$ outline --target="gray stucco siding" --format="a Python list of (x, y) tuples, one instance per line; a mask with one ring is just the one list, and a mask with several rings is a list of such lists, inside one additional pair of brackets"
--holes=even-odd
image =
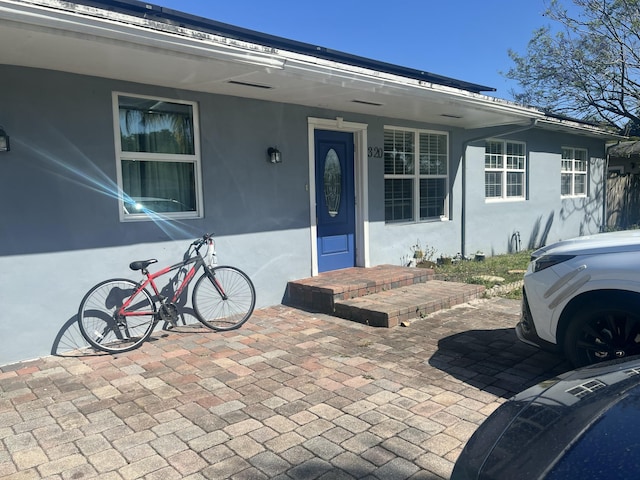
[[(8, 96), (3, 113), (3, 121), (12, 138), (12, 150), (3, 157), (6, 174), (1, 177), (6, 191), (12, 191), (11, 204), (3, 203), (4, 220), (13, 227), (0, 246), (1, 255), (125, 245), (143, 239), (150, 242), (192, 237), (210, 229), (221, 235), (232, 235), (309, 227), (308, 169), (305, 112), (302, 108), (227, 97), (217, 97), (51, 72), (2, 67), (0, 83), (6, 92), (17, 92)], [(113, 91), (183, 99), (198, 102), (200, 106), (201, 156), (204, 197), (204, 218), (175, 222), (174, 233), (164, 232), (152, 221), (120, 222), (116, 201), (117, 191), (111, 96)], [(276, 143), (286, 157), (286, 162), (275, 167), (267, 162), (266, 149)], [(35, 241), (36, 232), (47, 237), (47, 242)], [(34, 76), (41, 80), (41, 85), (33, 85)]]
[(408, 122), (397, 119), (377, 119), (368, 123), (369, 146), (383, 146), (384, 126), (403, 128), (408, 128), (448, 133), (449, 140), (448, 218), (444, 220), (436, 219), (418, 222), (386, 223), (384, 207), (385, 197), (384, 158), (369, 158), (368, 164), (369, 184), (368, 192), (370, 212), (370, 257), (372, 265), (385, 264), (400, 264), (408, 262), (413, 252), (411, 247), (419, 243), (424, 247), (434, 248), (437, 257), (442, 254), (452, 256), (460, 251), (460, 218), (461, 180), (459, 175), (460, 163), (460, 150), (459, 141), (461, 137), (459, 129), (426, 123)]
[[(160, 266), (178, 262), (191, 241), (205, 232), (216, 232), (219, 263), (235, 265), (250, 275), (256, 287), (258, 308), (282, 302), (287, 281), (306, 277), (312, 273), (309, 183), (309, 118), (336, 119), (367, 125), (368, 147), (383, 147), (385, 125), (447, 132), (449, 136), (449, 219), (402, 224), (386, 224), (384, 216), (384, 160), (373, 156), (366, 159), (370, 265), (407, 262), (415, 244), (434, 248), (438, 255), (473, 254), (477, 249), (493, 255), (509, 251), (509, 236), (519, 231), (523, 249), (545, 232), (547, 242), (599, 230), (601, 220), (603, 160), (591, 161), (587, 198), (560, 199), (560, 162), (562, 146), (587, 148), (592, 159), (604, 156), (601, 142), (578, 136), (528, 131), (509, 138), (527, 143), (527, 197), (526, 201), (490, 203), (484, 199), (484, 141), (465, 144), (467, 138), (480, 138), (480, 132), (367, 115), (361, 115), (258, 100), (201, 93), (56, 72), (0, 65), (0, 87), (4, 93), (1, 123), (11, 137), (11, 151), (1, 154), (0, 196), (0, 299), (3, 307), (0, 325), (0, 365), (60, 351), (55, 339), (73, 320), (84, 293), (99, 281), (114, 277), (141, 278), (127, 268), (130, 261), (157, 257)], [(149, 221), (121, 222), (118, 210), (112, 97), (115, 91), (198, 103), (203, 195), (203, 218), (160, 222)], [(266, 149), (276, 145), (282, 152), (283, 162), (275, 166), (267, 162)]]
[[(83, 294), (98, 281), (113, 277), (141, 278), (127, 267), (135, 259), (158, 258), (160, 265), (178, 262), (191, 240), (205, 232), (216, 232), (219, 263), (235, 265), (250, 275), (256, 286), (258, 307), (282, 302), (287, 280), (310, 276), (307, 109), (288, 105), (180, 91), (41, 70), (0, 66), (0, 87), (5, 94), (2, 122), (11, 137), (12, 150), (2, 156), (3, 172), (0, 179), (2, 225), (0, 229), (0, 286), (3, 308), (0, 336), (4, 345), (0, 350), (0, 364), (48, 354), (63, 324), (73, 319)], [(112, 91), (196, 101), (200, 105), (201, 155), (204, 198), (204, 218), (169, 222), (120, 222), (118, 211), (112, 105)], [(283, 153), (283, 164), (268, 164), (265, 150), (276, 143)], [(16, 324), (22, 325), (17, 336)]]
[[(534, 248), (563, 239), (600, 232), (602, 227), (603, 175), (605, 166), (603, 145), (586, 137), (528, 131), (507, 139), (525, 142), (527, 151), (527, 191), (525, 200), (499, 201), (486, 201), (484, 190), (484, 142), (476, 142), (467, 149), (466, 171), (467, 175), (466, 204), (466, 251), (470, 254), (481, 251), (488, 255), (505, 253), (515, 248), (514, 234), (519, 234), (522, 249)], [(561, 198), (561, 159), (563, 145), (587, 149), (589, 158), (588, 188), (587, 197)]]

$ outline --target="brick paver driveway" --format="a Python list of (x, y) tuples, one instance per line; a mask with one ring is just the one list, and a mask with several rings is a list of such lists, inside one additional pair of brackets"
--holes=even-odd
[(52, 357), (0, 368), (0, 477), (22, 479), (141, 479), (422, 479), (447, 478), (465, 441), (488, 414), (513, 393), (570, 368), (562, 359), (518, 343), (513, 330), (519, 311), (518, 301), (493, 298), (474, 302), (392, 329), (374, 328), (280, 306), (258, 311), (242, 329), (222, 334), (188, 328), (158, 333), (139, 350), (119, 355)]

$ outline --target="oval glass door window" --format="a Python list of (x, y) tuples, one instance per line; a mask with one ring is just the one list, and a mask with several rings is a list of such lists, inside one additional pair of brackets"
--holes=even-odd
[(324, 193), (329, 215), (334, 218), (339, 211), (341, 196), (341, 167), (339, 157), (334, 149), (330, 149), (326, 156), (324, 170)]

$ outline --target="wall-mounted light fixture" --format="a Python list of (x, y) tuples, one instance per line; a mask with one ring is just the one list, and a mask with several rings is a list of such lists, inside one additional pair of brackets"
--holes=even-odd
[(282, 162), (282, 158), (281, 153), (277, 148), (278, 147), (269, 147), (267, 151), (268, 156), (270, 163), (277, 164), (275, 163), (280, 163)]
[(10, 150), (10, 144), (9, 137), (2, 126), (0, 126), (0, 152), (5, 152)]

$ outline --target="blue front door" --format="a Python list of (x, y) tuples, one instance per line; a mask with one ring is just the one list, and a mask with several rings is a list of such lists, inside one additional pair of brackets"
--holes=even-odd
[(355, 266), (355, 201), (354, 178), (354, 146), (352, 133), (316, 130), (315, 135), (317, 235), (318, 267), (319, 272), (351, 267)]

